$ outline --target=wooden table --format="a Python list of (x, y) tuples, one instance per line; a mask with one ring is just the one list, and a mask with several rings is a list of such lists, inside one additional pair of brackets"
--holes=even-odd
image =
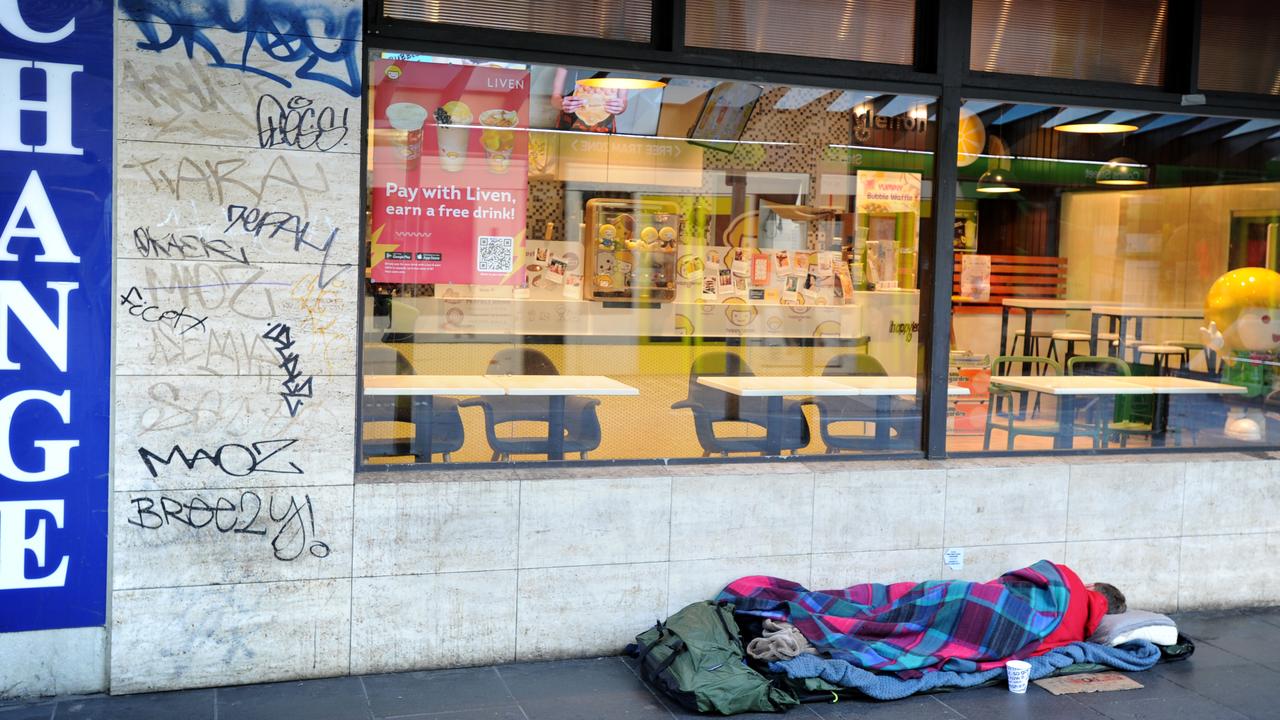
[[(766, 418), (766, 449), (770, 455), (780, 455), (783, 438), (782, 423), (774, 419), (781, 419), (783, 408), (783, 398), (787, 396), (877, 396), (877, 414), (888, 419), (892, 396), (914, 396), (917, 392), (917, 378), (913, 376), (699, 376), (698, 384), (741, 397), (767, 397)], [(875, 422), (877, 443), (888, 443), (890, 430), (888, 422)], [(948, 387), (948, 396), (969, 395), (969, 389), (952, 385)]]
[[(639, 395), (638, 389), (604, 376), (546, 375), (510, 375), (444, 376), (404, 375), (400, 376), (365, 376), (365, 395), (412, 395), (415, 399), (412, 416), (415, 427), (414, 453), (419, 462), (431, 462), (432, 416), (432, 396), (437, 395), (492, 395), (549, 397), (548, 429), (548, 460), (563, 460), (565, 397), (579, 395), (608, 396)], [(426, 422), (418, 422), (420, 415), (426, 417)]]
[(1177, 394), (1242, 394), (1247, 390), (1239, 386), (1166, 376), (1031, 376), (992, 376), (990, 383), (1002, 387), (1053, 394), (1058, 400), (1057, 418), (1058, 430), (1054, 442), (1054, 449), (1071, 449), (1075, 411), (1075, 397), (1082, 396), (1153, 395), (1156, 399), (1152, 425), (1152, 446), (1162, 446), (1167, 428), (1168, 407), (1167, 396)]
[(495, 384), (489, 376), (479, 375), (365, 375), (364, 380), (364, 394), (371, 396), (412, 396), (410, 418), (414, 428), (414, 436), (411, 446), (411, 452), (418, 463), (431, 463), (433, 458), (434, 396), (489, 396), (506, 394), (504, 389)]
[(1125, 344), (1128, 337), (1127, 332), (1128, 322), (1131, 317), (1136, 320), (1135, 336), (1141, 339), (1142, 319), (1203, 319), (1203, 308), (1180, 308), (1133, 306), (1098, 304), (1090, 308), (1091, 312), (1090, 333), (1090, 354), (1096, 356), (1100, 321), (1102, 317), (1110, 318), (1113, 325), (1117, 325), (1117, 357), (1123, 357)]
[(1086, 310), (1091, 308), (1098, 302), (1089, 300), (1043, 299), (1038, 298), (1004, 298), (1002, 304), (1001, 334), (999, 350), (999, 354), (1005, 354), (1007, 345), (1009, 316), (1012, 309), (1021, 310), (1025, 319), (1022, 355), (1031, 355), (1031, 339), (1033, 314), (1037, 310), (1056, 310), (1060, 311), (1077, 310)]

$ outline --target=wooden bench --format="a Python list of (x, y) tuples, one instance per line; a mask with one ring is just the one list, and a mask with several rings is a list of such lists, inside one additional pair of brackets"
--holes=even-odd
[[(989, 312), (1000, 308), (1002, 300), (1006, 298), (1026, 298), (1059, 299), (1064, 296), (1066, 288), (1067, 259), (1058, 257), (991, 255), (990, 297), (986, 303), (967, 301), (955, 307), (954, 312)], [(963, 254), (956, 254), (953, 276), (953, 296), (959, 296)]]

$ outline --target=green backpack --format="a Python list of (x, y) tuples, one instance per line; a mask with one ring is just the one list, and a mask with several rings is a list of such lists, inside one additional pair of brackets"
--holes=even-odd
[(732, 604), (706, 601), (692, 604), (636, 637), (636, 643), (627, 647), (628, 653), (639, 659), (640, 674), (646, 683), (691, 711), (728, 715), (754, 711), (781, 712), (799, 703), (794, 696), (773, 684), (745, 663), (744, 651), (734, 618)]

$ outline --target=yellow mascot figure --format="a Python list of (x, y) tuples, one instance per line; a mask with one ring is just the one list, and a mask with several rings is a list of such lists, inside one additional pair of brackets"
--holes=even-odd
[(1219, 277), (1210, 288), (1205, 302), (1205, 319), (1209, 322), (1208, 327), (1200, 328), (1207, 346), (1217, 352), (1224, 360), (1223, 382), (1248, 388), (1244, 396), (1247, 402), (1234, 406), (1228, 413), (1225, 434), (1233, 439), (1258, 442), (1265, 438), (1265, 417), (1261, 409), (1262, 399), (1275, 390), (1280, 382), (1280, 374), (1277, 370), (1277, 351), (1280, 347), (1280, 274), (1269, 269), (1249, 267), (1233, 270)]

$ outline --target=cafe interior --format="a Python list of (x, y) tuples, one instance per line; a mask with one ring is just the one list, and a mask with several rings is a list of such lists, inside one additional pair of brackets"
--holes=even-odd
[[(694, 459), (710, 457), (911, 455), (921, 450), (920, 307), (922, 229), (933, 223), (936, 99), (915, 95), (384, 53), (371, 63), (362, 369), (361, 456), (364, 465)], [(946, 449), (954, 453), (1237, 446), (1275, 442), (1280, 420), (1271, 421), (1272, 313), (1280, 324), (1280, 166), (1274, 161), (1280, 121), (968, 99), (961, 108), (957, 163)], [(439, 187), (466, 183), (466, 197), (506, 197), (517, 218), (446, 224), (438, 217), (409, 217), (403, 188)], [(527, 77), (528, 89), (514, 111), (512, 96), (458, 95), (480, 77)], [(444, 268), (461, 238), (466, 268)]]

